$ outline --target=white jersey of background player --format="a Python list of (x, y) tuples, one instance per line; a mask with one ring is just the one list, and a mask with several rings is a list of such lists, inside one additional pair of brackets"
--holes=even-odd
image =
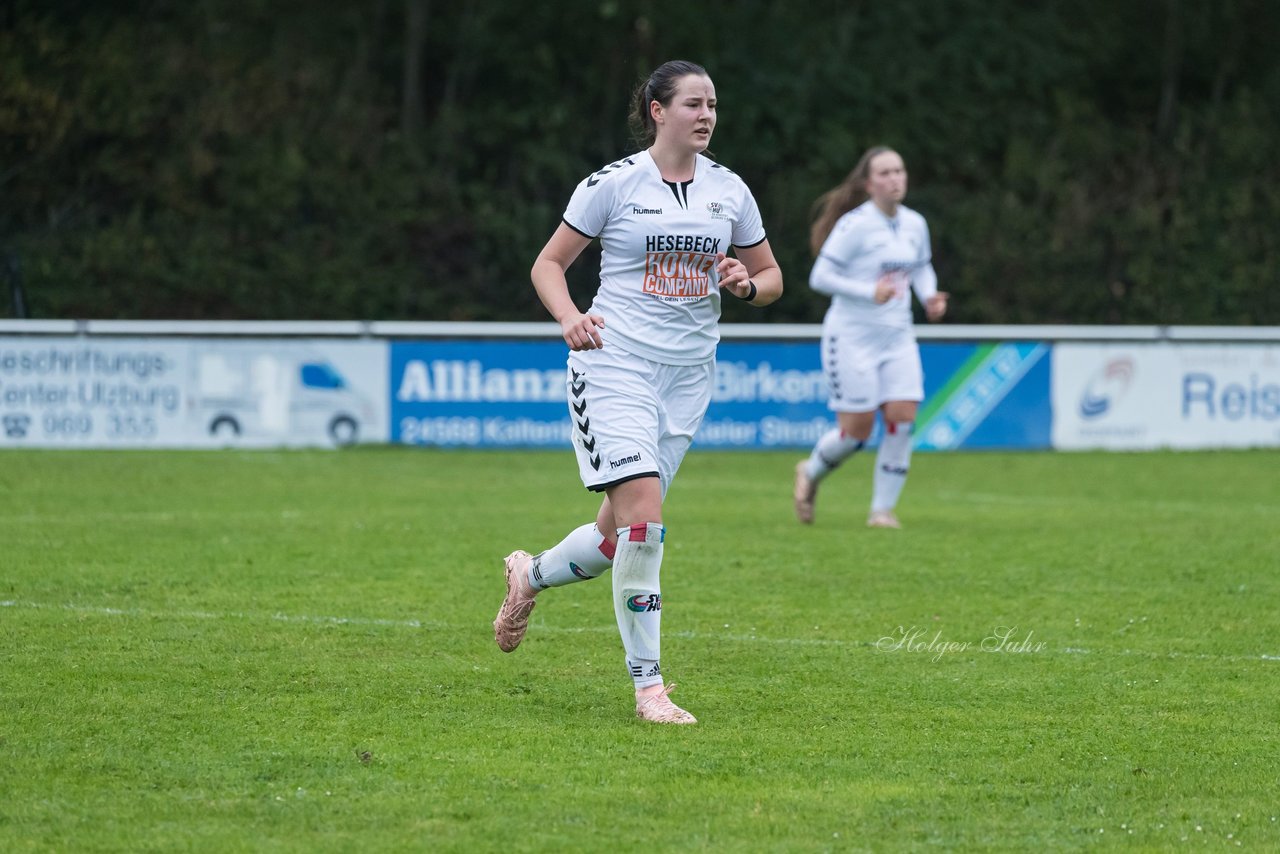
[[(590, 176), (576, 188), (561, 223), (536, 260), (530, 275), (542, 302), (559, 323), (570, 350), (566, 383), (575, 452), (584, 486), (606, 494), (596, 518), (535, 557), (519, 549), (505, 558), (506, 596), (494, 622), (495, 640), (506, 653), (520, 645), (537, 595), (544, 590), (596, 577), (612, 566), (614, 611), (635, 692), (636, 716), (650, 722), (689, 724), (697, 719), (670, 701), (660, 666), (661, 595), (659, 577), (666, 531), (661, 515), (664, 495), (704, 416), (712, 392), (721, 289), (759, 306), (771, 303), (782, 294), (782, 277), (767, 241), (756, 204), (741, 180), (703, 155), (716, 123), (715, 89), (704, 68), (689, 62), (668, 62), (653, 72), (634, 94), (633, 122), (649, 147)], [(589, 312), (580, 312), (569, 293), (564, 272), (597, 235), (602, 240), (601, 285)]]
[[(937, 293), (937, 278), (931, 263), (931, 247), (928, 227), (922, 215), (900, 204), (894, 217), (887, 216), (873, 201), (868, 200), (840, 217), (821, 249), (811, 274), (811, 287), (833, 298), (827, 314), (832, 326), (887, 326), (909, 329), (913, 324), (909, 286), (923, 305)], [(876, 299), (877, 283), (886, 278), (894, 288), (892, 297), (879, 303)]]
[(810, 287), (833, 298), (824, 320), (821, 357), (829, 388), (829, 406), (837, 415), (838, 426), (820, 438), (807, 460), (797, 463), (794, 488), (795, 514), (802, 523), (812, 523), (818, 483), (846, 459), (862, 448), (871, 435), (878, 410), (886, 426), (877, 455), (869, 527), (900, 528), (894, 511), (908, 472), (911, 452), (911, 432), (923, 391), (923, 373), (912, 325), (911, 290), (918, 296), (930, 320), (939, 320), (946, 311), (947, 294), (939, 292), (931, 260), (929, 231), (923, 216), (901, 204), (907, 189), (907, 173), (901, 157), (889, 148), (877, 147), (866, 152), (846, 180), (818, 200), (819, 215), (811, 231), (811, 247), (817, 256), (810, 278)]

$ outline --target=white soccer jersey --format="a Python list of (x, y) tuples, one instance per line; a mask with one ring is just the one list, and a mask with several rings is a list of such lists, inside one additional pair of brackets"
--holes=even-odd
[(562, 217), (567, 225), (588, 238), (600, 237), (602, 245), (600, 286), (590, 310), (606, 318), (601, 339), (656, 362), (677, 365), (699, 364), (713, 359), (719, 338), (720, 292), (715, 253), (758, 244), (766, 237), (758, 207), (746, 184), (737, 175), (703, 155), (697, 156), (694, 179), (680, 184), (665, 182), (647, 150), (602, 168), (578, 185)]
[[(910, 327), (913, 322), (908, 282), (922, 303), (937, 292), (937, 278), (932, 266), (929, 230), (925, 220), (918, 212), (901, 205), (894, 219), (888, 217), (869, 200), (840, 217), (824, 243), (810, 275), (810, 287), (833, 298), (826, 317), (834, 323)], [(873, 300), (877, 282), (885, 274), (894, 275), (898, 286), (898, 295), (879, 305)]]

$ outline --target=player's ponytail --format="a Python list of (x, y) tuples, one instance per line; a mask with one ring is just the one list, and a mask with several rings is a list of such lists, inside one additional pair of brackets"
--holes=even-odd
[(812, 225), (810, 231), (810, 247), (812, 253), (816, 258), (839, 218), (869, 198), (866, 188), (872, 159), (880, 154), (892, 151), (889, 147), (880, 145), (871, 147), (864, 152), (853, 169), (841, 183), (818, 197), (811, 208)]

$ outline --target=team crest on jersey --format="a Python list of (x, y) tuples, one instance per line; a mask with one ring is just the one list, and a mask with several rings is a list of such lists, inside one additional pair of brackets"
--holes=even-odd
[(708, 202), (706, 207), (711, 216), (712, 219), (717, 219), (724, 220), (729, 218), (724, 211), (724, 206), (719, 202)]

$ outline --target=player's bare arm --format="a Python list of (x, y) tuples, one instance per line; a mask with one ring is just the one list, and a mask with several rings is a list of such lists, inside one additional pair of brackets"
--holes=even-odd
[(566, 277), (567, 270), (591, 241), (562, 223), (553, 234), (535, 261), (531, 271), (531, 279), (541, 301), (555, 320), (561, 325), (563, 338), (571, 350), (577, 351), (603, 348), (603, 342), (598, 331), (606, 324), (601, 315), (581, 313), (569, 293)]
[(753, 283), (757, 292), (749, 301), (756, 306), (764, 306), (774, 302), (782, 295), (783, 287), (782, 274), (767, 240), (750, 247), (735, 248), (736, 257), (727, 256), (723, 253), (717, 253), (717, 271), (720, 276), (720, 286), (739, 298), (745, 299), (750, 297)]

